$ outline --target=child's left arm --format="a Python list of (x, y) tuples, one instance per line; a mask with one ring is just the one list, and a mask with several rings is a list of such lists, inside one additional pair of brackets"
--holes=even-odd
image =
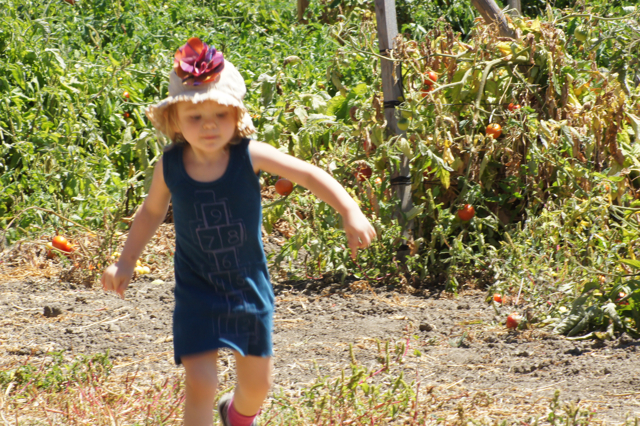
[(319, 198), (331, 206), (342, 215), (345, 230), (352, 258), (355, 258), (358, 248), (366, 248), (376, 236), (376, 232), (353, 198), (347, 192), (336, 180), (323, 170), (313, 165), (279, 151), (271, 145), (255, 141), (250, 141), (249, 148), (254, 171), (260, 170), (286, 178), (308, 189)]

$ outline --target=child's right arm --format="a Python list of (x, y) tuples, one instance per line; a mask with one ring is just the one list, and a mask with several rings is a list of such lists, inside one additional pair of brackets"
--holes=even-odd
[(150, 190), (140, 209), (136, 213), (124, 247), (118, 261), (107, 268), (101, 278), (102, 288), (107, 291), (114, 291), (124, 298), (124, 293), (128, 286), (138, 259), (146, 245), (155, 233), (159, 226), (165, 219), (171, 197), (170, 192), (164, 180), (163, 173), (162, 159), (159, 160), (155, 168)]

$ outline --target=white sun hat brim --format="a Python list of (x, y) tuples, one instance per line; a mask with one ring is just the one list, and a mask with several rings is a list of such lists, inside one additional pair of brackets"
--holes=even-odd
[(211, 100), (223, 105), (230, 106), (238, 108), (240, 114), (238, 126), (238, 133), (243, 136), (247, 136), (256, 132), (249, 113), (243, 102), (246, 92), (246, 88), (243, 77), (231, 63), (225, 60), (223, 70), (215, 81), (197, 86), (184, 84), (173, 69), (170, 74), (169, 89), (169, 96), (156, 104), (148, 107), (145, 112), (155, 128), (167, 136), (171, 136), (167, 118), (165, 114), (167, 107), (178, 102), (186, 101), (197, 103)]

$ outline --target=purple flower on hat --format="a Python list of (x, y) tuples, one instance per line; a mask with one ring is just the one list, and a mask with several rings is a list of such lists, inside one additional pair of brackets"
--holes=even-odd
[(174, 69), (178, 77), (182, 79), (183, 84), (196, 86), (214, 81), (218, 76), (224, 67), (224, 63), (223, 54), (214, 48), (209, 46), (198, 38), (194, 37), (189, 39), (186, 44), (177, 50), (174, 56)]

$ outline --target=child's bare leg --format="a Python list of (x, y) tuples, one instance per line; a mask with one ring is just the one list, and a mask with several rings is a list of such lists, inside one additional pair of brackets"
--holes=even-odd
[(186, 390), (184, 421), (184, 426), (211, 426), (213, 423), (213, 405), (218, 385), (217, 370), (217, 362), (218, 354), (216, 350), (204, 353), (187, 356), (182, 357), (182, 362), (185, 368), (186, 374)]
[(238, 413), (244, 416), (252, 416), (258, 413), (269, 391), (272, 384), (272, 378), (273, 362), (271, 357), (247, 356), (243, 357), (239, 353), (234, 351), (237, 373), (237, 385), (234, 393), (233, 406)]

